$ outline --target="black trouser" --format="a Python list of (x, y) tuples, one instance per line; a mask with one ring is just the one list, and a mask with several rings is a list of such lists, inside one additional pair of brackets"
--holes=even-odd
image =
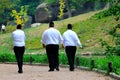
[(5, 33), (5, 29), (2, 29), (2, 33)]
[(46, 52), (48, 57), (49, 65), (50, 70), (54, 70), (54, 69), (59, 67), (59, 58), (58, 57), (59, 53), (58, 55), (59, 45), (55, 45), (51, 44), (49, 45), (47, 45), (46, 48)]
[(25, 51), (25, 47), (23, 46), (24, 47), (20, 47), (14, 46), (14, 51), (16, 58), (19, 70), (20, 71), (22, 71), (23, 59), (23, 55)]
[(69, 64), (70, 68), (70, 70), (74, 70), (74, 62), (76, 50), (77, 49), (76, 46), (66, 46), (65, 48), (65, 52), (66, 52)]

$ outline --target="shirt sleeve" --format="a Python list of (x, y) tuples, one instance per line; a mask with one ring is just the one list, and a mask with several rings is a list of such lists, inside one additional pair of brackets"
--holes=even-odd
[(45, 31), (42, 35), (41, 43), (44, 44), (45, 44)]
[(77, 46), (78, 46), (82, 48), (82, 45), (76, 33), (75, 32), (76, 42)]
[(24, 40), (26, 40), (26, 36), (24, 32)]
[(59, 31), (59, 36), (60, 34), (59, 39), (59, 43), (62, 44), (63, 42), (63, 38), (60, 33)]

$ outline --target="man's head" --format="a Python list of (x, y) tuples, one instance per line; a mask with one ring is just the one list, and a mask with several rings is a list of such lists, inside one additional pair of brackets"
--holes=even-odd
[(54, 22), (50, 22), (49, 25), (49, 27), (54, 27)]
[(72, 25), (70, 24), (68, 24), (67, 28), (72, 30)]
[(19, 23), (17, 26), (17, 29), (21, 29), (22, 27)]

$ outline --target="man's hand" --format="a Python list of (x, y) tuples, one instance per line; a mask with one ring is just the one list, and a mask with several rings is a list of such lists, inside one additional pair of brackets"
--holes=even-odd
[(42, 44), (44, 49), (45, 48), (46, 48), (45, 44)]
[(83, 47), (78, 47), (81, 49), (83, 49)]
[(63, 50), (65, 48), (63, 44), (62, 45)]

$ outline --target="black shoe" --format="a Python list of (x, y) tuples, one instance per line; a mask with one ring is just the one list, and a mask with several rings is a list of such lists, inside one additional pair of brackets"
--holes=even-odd
[(74, 71), (74, 69), (73, 69), (69, 71)]
[(23, 71), (19, 70), (18, 73), (23, 73)]
[(51, 69), (47, 71), (49, 71), (50, 72), (55, 70)]
[(59, 71), (59, 68), (56, 68), (56, 71)]
[(70, 69), (70, 71), (74, 71), (74, 69)]

